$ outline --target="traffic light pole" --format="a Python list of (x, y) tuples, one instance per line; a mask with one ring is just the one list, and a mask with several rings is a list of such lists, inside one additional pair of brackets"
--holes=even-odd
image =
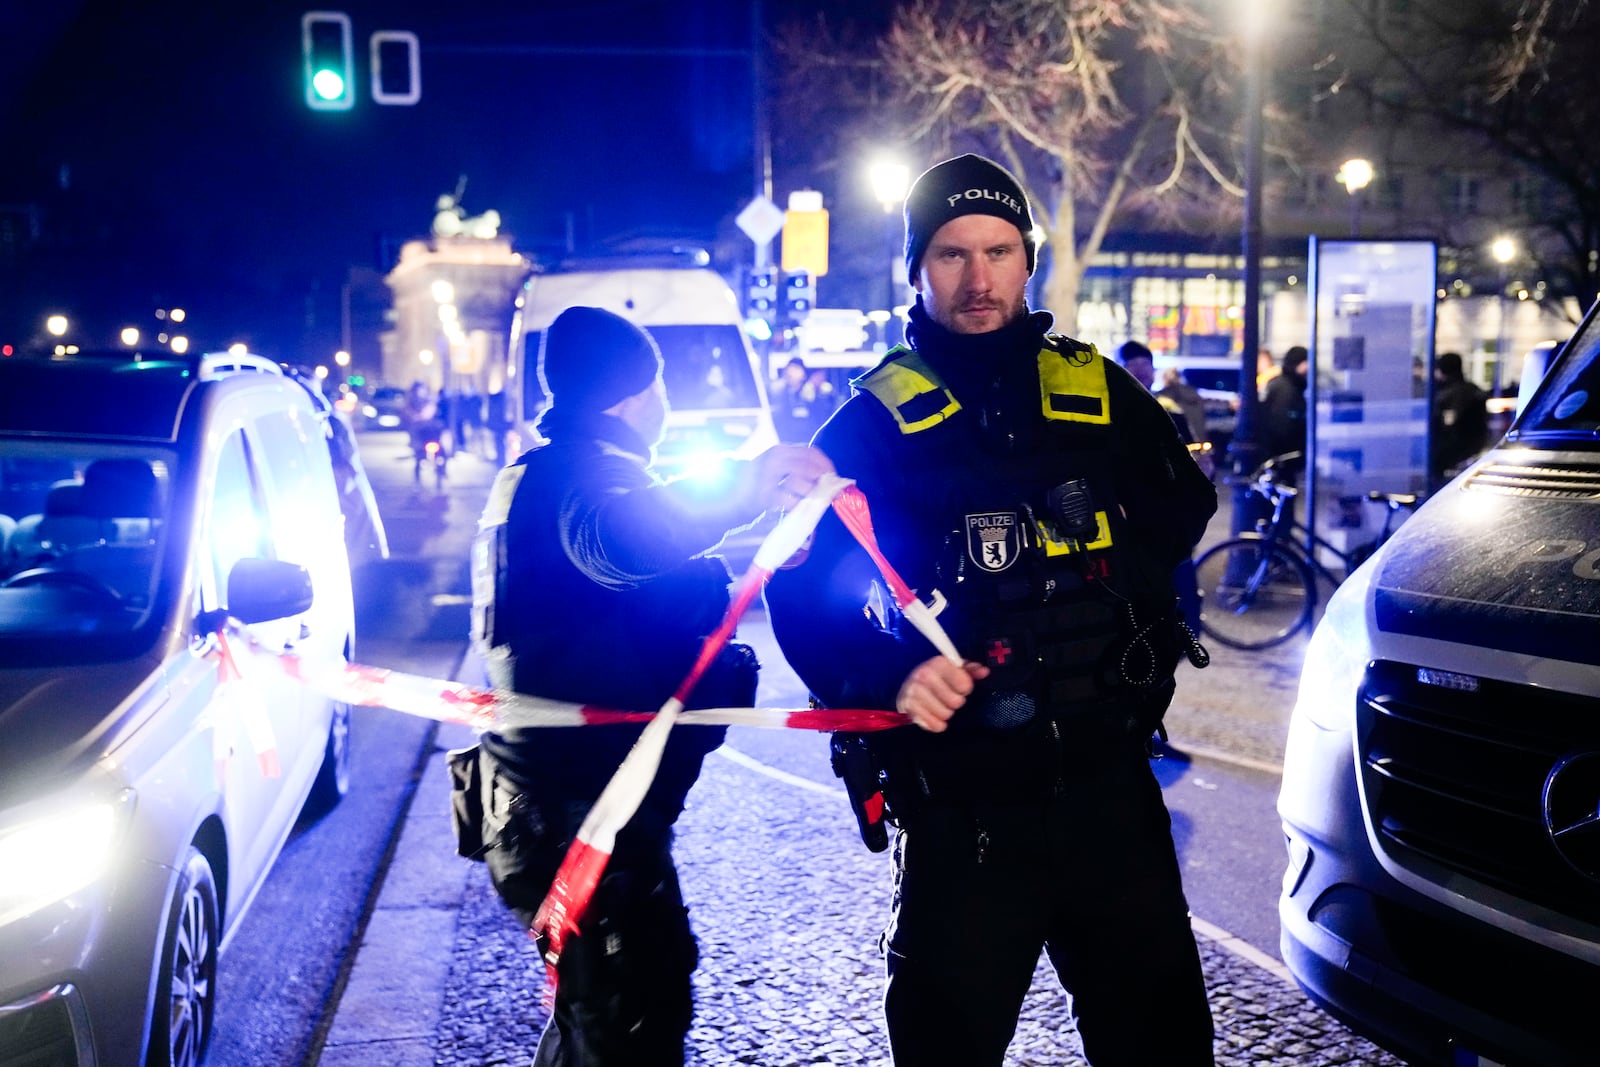
[[(750, 7), (750, 52), (752, 87), (754, 171), (754, 198), (771, 200), (772, 191), (771, 168), (771, 137), (765, 97), (767, 89), (766, 64), (762, 43), (764, 36), (762, 0), (752, 0)], [(771, 240), (764, 242), (755, 242), (755, 270), (759, 272), (769, 269), (772, 263)]]

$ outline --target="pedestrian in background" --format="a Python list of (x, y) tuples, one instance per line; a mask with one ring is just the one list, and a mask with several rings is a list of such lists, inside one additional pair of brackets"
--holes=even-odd
[[(489, 495), (474, 552), (474, 637), (496, 688), (603, 707), (655, 711), (673, 694), (729, 606), (729, 571), (713, 550), (729, 531), (751, 524), (765, 511), (792, 506), (833, 468), (822, 454), (804, 446), (778, 445), (753, 460), (727, 462), (729, 491), (707, 497), (699, 479), (663, 483), (650, 469), (652, 450), (661, 440), (667, 410), (659, 350), (645, 331), (607, 310), (573, 306), (554, 319), (544, 340), (543, 375), (553, 402), (540, 419), (543, 443), (501, 471)], [(678, 1067), (692, 1013), (690, 977), (698, 959), (671, 854), (672, 829), (706, 754), (722, 742), (723, 728), (682, 725), (672, 730), (657, 774), (637, 813), (620, 834), (588, 912), (559, 957), (553, 1013), (533, 1063), (542, 1067)], [(482, 735), (478, 764), (486, 794), (481, 838), (494, 886), (526, 927), (531, 923), (581, 823), (643, 729), (637, 725), (495, 730)], [(752, 706), (759, 666), (750, 647), (730, 642), (693, 691), (688, 707)]]
[(1190, 442), (1198, 444), (1205, 443), (1209, 440), (1207, 431), (1205, 401), (1199, 390), (1185, 381), (1179, 369), (1174, 366), (1168, 366), (1160, 373), (1160, 386), (1153, 392), (1164, 405), (1175, 404), (1187, 424)]
[(802, 358), (796, 356), (788, 360), (779, 376), (771, 385), (770, 397), (774, 423), (781, 442), (808, 443), (834, 408), (834, 389), (823, 374), (811, 372)]
[(1280, 374), (1268, 382), (1261, 401), (1260, 421), (1261, 459), (1295, 452), (1302, 452), (1302, 458), (1280, 469), (1293, 485), (1304, 465), (1303, 455), (1307, 440), (1307, 410), (1306, 397), (1309, 356), (1305, 346), (1292, 346), (1285, 352)]
[(1432, 482), (1437, 486), (1450, 479), (1487, 448), (1490, 442), (1486, 392), (1465, 378), (1461, 354), (1454, 352), (1444, 352), (1435, 361), (1430, 447)]
[(1170, 699), (1180, 644), (1169, 574), (1190, 553), (1216, 507), (1215, 489), (1189, 457), (1169, 417), (1142, 386), (1089, 345), (1050, 332), (1051, 315), (1027, 310), (1025, 290), (1036, 256), (1027, 196), (1011, 175), (988, 159), (967, 155), (942, 162), (919, 177), (906, 199), (906, 264), (918, 297), (909, 314), (908, 339), (862, 379), (815, 440), (863, 490), (882, 551), (922, 598), (939, 591), (949, 602), (939, 617), (965, 660), (952, 663), (873, 595), (874, 565), (836, 517), (825, 515), (809, 558), (769, 583), (768, 609), (785, 657), (826, 706), (896, 708), (912, 725), (870, 736), (869, 750), (896, 825), (893, 912), (882, 942), (887, 958), (886, 1022), (896, 1067), (1000, 1067), (1042, 949), (1067, 992), (1091, 1064), (1211, 1065), (1213, 1028), (1166, 809), (1146, 746)]
[[(1200, 633), (1202, 600), (1192, 554), (1175, 566), (1172, 576), (1173, 587), (1185, 622), (1193, 634)], [(1168, 393), (1153, 394), (1172, 420), (1175, 429), (1209, 481), (1214, 475), (1214, 469), (1209, 452), (1197, 452), (1197, 441), (1179, 404)], [(1118, 348), (1118, 361), (1147, 390), (1154, 380), (1153, 356), (1148, 347), (1135, 340), (1129, 340)], [(1174, 373), (1176, 368), (1167, 368)]]
[(485, 426), (491, 437), (494, 462), (497, 467), (504, 467), (507, 461), (507, 444), (506, 437), (510, 427), (506, 404), (506, 393), (501, 390), (488, 394), (485, 401)]
[(1280, 369), (1269, 348), (1263, 347), (1258, 350), (1256, 377), (1256, 386), (1258, 398), (1263, 397), (1268, 383), (1280, 374)]

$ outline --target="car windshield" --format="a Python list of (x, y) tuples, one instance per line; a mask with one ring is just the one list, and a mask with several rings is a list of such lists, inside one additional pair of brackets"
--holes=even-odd
[(664, 370), (663, 376), (669, 402), (674, 411), (735, 408), (756, 408), (760, 406), (760, 392), (738, 327), (730, 325), (675, 325), (648, 327), (662, 353)]
[(55, 440), (0, 438), (0, 641), (19, 638), (60, 640), (131, 632), (149, 617), (156, 595), (162, 552), (168, 532), (174, 455), (157, 449)]
[(1577, 441), (1600, 439), (1600, 319), (1591, 319), (1587, 327), (1566, 345), (1561, 357), (1551, 369), (1517, 424), (1514, 439), (1557, 437)]

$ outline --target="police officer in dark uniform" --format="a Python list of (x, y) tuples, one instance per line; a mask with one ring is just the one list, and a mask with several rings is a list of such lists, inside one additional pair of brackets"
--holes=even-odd
[[(728, 461), (719, 477), (663, 482), (648, 468), (667, 414), (659, 351), (646, 332), (619, 316), (597, 308), (573, 307), (558, 316), (546, 334), (542, 373), (554, 402), (539, 424), (546, 441), (503, 470), (491, 491), (474, 548), (474, 634), (495, 687), (596, 706), (655, 711), (674, 693), (729, 606), (729, 574), (722, 558), (711, 553), (729, 531), (755, 522), (764, 510), (793, 506), (832, 467), (819, 451), (781, 444), (753, 460)], [(706, 754), (722, 742), (722, 728), (680, 726), (672, 731), (657, 775), (638, 812), (620, 834), (589, 912), (560, 955), (553, 1015), (534, 1062), (543, 1067), (652, 1067), (680, 1064), (692, 1012), (690, 978), (698, 957), (671, 857), (672, 829)], [(583, 819), (637, 738), (642, 726), (506, 729), (483, 735), (479, 764), (485, 800), (481, 841), (495, 888), (526, 926), (530, 923)], [(688, 707), (751, 706), (758, 668), (749, 647), (731, 643), (692, 693)]]
[[(907, 266), (919, 297), (909, 316), (908, 340), (863, 377), (815, 441), (865, 493), (882, 553), (925, 601), (946, 601), (939, 618), (966, 660), (947, 661), (873, 592), (873, 564), (835, 517), (824, 518), (809, 558), (768, 585), (769, 612), (786, 657), (821, 702), (834, 707), (894, 707), (914, 725), (869, 736), (872, 776), (897, 825), (893, 913), (883, 939), (887, 960), (886, 1022), (897, 1067), (1001, 1065), (1041, 951), (1047, 952), (1071, 1002), (1086, 1054), (1095, 1067), (1211, 1064), (1213, 1028), (1166, 810), (1146, 746), (1172, 696), (1174, 667), (1185, 650), (1202, 655), (1177, 622), (1169, 574), (1188, 556), (1216, 507), (1215, 490), (1187, 452), (1168, 415), (1142, 386), (1088, 345), (1050, 332), (1051, 315), (1027, 310), (1025, 288), (1036, 258), (1029, 206), (1015, 178), (987, 159), (968, 154), (939, 164), (920, 176), (906, 200)], [(836, 768), (847, 772), (863, 736), (834, 736)], [(875, 795), (859, 814), (866, 834), (878, 809)]]

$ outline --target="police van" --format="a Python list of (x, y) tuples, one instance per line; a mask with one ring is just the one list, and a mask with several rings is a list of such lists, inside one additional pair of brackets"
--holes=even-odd
[(601, 307), (646, 328), (661, 350), (669, 409), (665, 440), (657, 451), (656, 468), (667, 476), (692, 471), (725, 454), (748, 459), (777, 443), (765, 376), (747, 336), (735, 293), (719, 274), (702, 266), (676, 266), (672, 260), (617, 259), (581, 261), (565, 269), (531, 274), (520, 291), (510, 333), (510, 420), (524, 447), (538, 439), (535, 423), (549, 401), (537, 371), (545, 331), (562, 310), (575, 305)]
[(1593, 1009), (1600, 982), (1600, 308), (1598, 304), (1558, 355), (1501, 442), (1431, 497), (1377, 553), (1335, 592), (1309, 644), (1289, 733), (1278, 807), (1290, 856), (1280, 895), (1281, 956), (1308, 995), (1359, 1031), (1414, 1063), (1561, 1065), (1596, 1062)]

